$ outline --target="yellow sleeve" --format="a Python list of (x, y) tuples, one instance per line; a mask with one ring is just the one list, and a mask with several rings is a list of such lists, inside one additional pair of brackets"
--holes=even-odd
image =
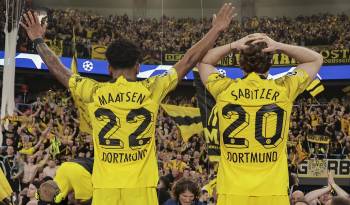
[(149, 78), (143, 81), (142, 80), (143, 85), (147, 87), (150, 91), (152, 95), (155, 100), (160, 103), (165, 97), (168, 93), (176, 87), (178, 82), (178, 78), (176, 70), (173, 68), (163, 74)]
[(227, 89), (234, 81), (235, 80), (230, 79), (219, 73), (211, 73), (213, 74), (209, 75), (206, 85), (207, 90), (211, 93), (212, 96), (216, 99), (219, 94), (223, 91)]
[(80, 98), (84, 103), (88, 103), (92, 101), (93, 100), (92, 95), (93, 97), (93, 93), (96, 89), (98, 84), (98, 82), (92, 79), (88, 78), (82, 77), (79, 75), (75, 74), (74, 76), (73, 74), (69, 80), (69, 88), (73, 96)]
[(180, 168), (182, 171), (183, 172), (186, 167), (187, 169), (187, 164), (183, 162), (182, 162), (180, 166)]
[(311, 80), (308, 74), (302, 69), (298, 69), (291, 72), (277, 80), (282, 80), (284, 85), (287, 89), (287, 90), (289, 97), (290, 100), (294, 101), (300, 93), (301, 94), (307, 88), (311, 81)]

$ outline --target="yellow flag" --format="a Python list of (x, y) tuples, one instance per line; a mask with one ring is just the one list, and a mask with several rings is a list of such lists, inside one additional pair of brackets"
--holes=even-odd
[(0, 170), (0, 202), (6, 198), (10, 197), (13, 191), (12, 191), (11, 187), (8, 182), (7, 179), (2, 171), (1, 167)]
[(194, 135), (203, 132), (203, 128), (202, 124), (201, 119), (199, 108), (186, 107), (173, 105), (161, 104), (162, 107), (169, 116), (173, 118), (175, 122), (181, 133), (182, 139), (186, 142)]
[(75, 74), (79, 73), (78, 72), (77, 63), (77, 59), (76, 44), (76, 40), (74, 26), (73, 28), (72, 40), (73, 46), (73, 56), (71, 64), (71, 71)]
[(71, 67), (71, 71), (75, 74), (79, 73), (78, 72), (77, 65), (77, 60), (75, 54), (72, 59)]
[(94, 59), (105, 60), (106, 58), (105, 53), (107, 49), (107, 46), (101, 45), (92, 45), (92, 49), (91, 58)]

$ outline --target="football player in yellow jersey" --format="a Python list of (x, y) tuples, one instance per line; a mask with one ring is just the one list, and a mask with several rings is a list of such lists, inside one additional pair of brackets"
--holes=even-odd
[(34, 43), (38, 53), (46, 64), (49, 70), (63, 85), (71, 90), (72, 94), (81, 98), (88, 108), (93, 128), (94, 154), (94, 171), (92, 177), (92, 182), (94, 187), (93, 196), (93, 204), (123, 205), (136, 204), (152, 205), (157, 204), (156, 187), (158, 179), (155, 139), (155, 127), (159, 105), (164, 97), (171, 91), (190, 69), (194, 67), (213, 46), (220, 33), (228, 27), (235, 14), (231, 4), (224, 4), (213, 20), (212, 27), (201, 41), (188, 50), (182, 59), (178, 62), (164, 75), (152, 77), (143, 81), (137, 81), (137, 75), (139, 71), (141, 60), (141, 53), (138, 47), (126, 40), (117, 40), (109, 45), (106, 52), (106, 56), (109, 63), (109, 72), (113, 79), (111, 82), (101, 83), (88, 78), (84, 78), (77, 75), (72, 75), (71, 71), (65, 68), (56, 56), (45, 43), (43, 39), (44, 29), (36, 15), (29, 12), (24, 15), (24, 20), (21, 24), (26, 30), (29, 37)]
[(59, 203), (66, 198), (68, 194), (74, 192), (74, 198), (78, 201), (83, 204), (91, 204), (91, 200), (93, 191), (92, 181), (93, 159), (89, 158), (78, 158), (69, 162), (65, 162), (57, 169), (56, 174), (54, 180), (49, 180), (45, 182), (40, 186), (37, 197), (40, 201), (44, 202), (55, 203)]
[[(289, 205), (288, 192), (288, 169), (286, 148), (290, 118), (293, 102), (299, 94), (303, 92), (318, 72), (324, 60), (321, 55), (307, 48), (280, 43), (273, 40), (264, 34), (252, 34), (235, 42), (210, 50), (199, 65), (201, 79), (217, 102), (220, 134), (220, 144), (221, 154), (217, 179), (218, 199), (218, 205)], [(245, 76), (241, 79), (229, 79), (218, 73), (214, 66), (221, 58), (233, 51), (240, 51), (240, 66)], [(295, 59), (299, 64), (295, 70), (277, 79), (267, 79), (274, 51), (279, 51)]]

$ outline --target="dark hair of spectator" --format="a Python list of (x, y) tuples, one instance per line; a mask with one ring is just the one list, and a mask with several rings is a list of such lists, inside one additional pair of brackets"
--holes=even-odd
[(260, 42), (252, 45), (252, 41), (249, 41), (245, 44), (249, 47), (241, 51), (240, 56), (240, 67), (247, 73), (255, 72), (261, 74), (263, 74), (267, 72), (270, 68), (272, 64), (271, 62), (273, 57), (273, 53), (267, 53), (261, 51), (268, 46), (265, 42)]
[(179, 201), (179, 195), (187, 191), (188, 191), (195, 195), (194, 196), (195, 200), (196, 200), (199, 198), (200, 194), (200, 189), (198, 185), (194, 182), (189, 179), (185, 178), (182, 178), (176, 182), (173, 186), (172, 191), (173, 198), (177, 201)]
[(47, 176), (43, 178), (42, 181), (43, 182), (50, 181), (48, 180), (53, 180), (53, 178), (49, 176)]
[(350, 205), (350, 200), (342, 197), (333, 197), (332, 202), (331, 200), (331, 205)]
[(31, 184), (37, 188), (38, 190), (40, 186), (40, 182), (36, 181), (33, 181)]
[(164, 186), (164, 189), (169, 190), (170, 190), (170, 182), (168, 178), (164, 176), (163, 176), (161, 177), (160, 177), (159, 181), (162, 181)]
[(123, 39), (119, 39), (112, 42), (108, 47), (105, 54), (108, 61), (108, 62), (113, 69), (129, 69), (134, 67), (137, 63), (141, 62), (141, 50), (132, 42), (128, 40)]

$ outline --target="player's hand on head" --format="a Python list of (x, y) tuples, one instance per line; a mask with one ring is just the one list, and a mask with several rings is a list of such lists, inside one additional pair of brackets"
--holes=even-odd
[(39, 38), (43, 38), (45, 31), (46, 27), (44, 23), (44, 25), (42, 25), (38, 17), (37, 13), (29, 11), (23, 15), (22, 23), (21, 21), (20, 23), (21, 25), (26, 31), (30, 40), (33, 40)]
[(240, 51), (245, 49), (249, 47), (248, 46), (247, 43), (251, 41), (252, 42), (260, 40), (262, 40), (265, 34), (259, 33), (255, 33), (246, 36), (236, 41), (231, 44), (231, 48)]
[(229, 26), (230, 23), (235, 16), (237, 16), (237, 14), (235, 11), (235, 7), (233, 7), (231, 3), (225, 3), (221, 8), (218, 13), (213, 15), (212, 26), (217, 28), (221, 31), (222, 31), (226, 30)]
[(274, 40), (265, 34), (261, 33), (256, 33), (258, 34), (251, 34), (255, 36), (250, 39), (253, 40), (252, 44), (260, 43), (261, 42), (265, 42), (267, 44), (267, 48), (266, 48), (261, 51), (266, 52), (273, 52), (278, 50), (279, 48), (280, 43)]
[(232, 43), (231, 46), (232, 49), (235, 49), (239, 51), (243, 50), (249, 47), (245, 44), (249, 41), (250, 41), (250, 37), (249, 39), (248, 36), (246, 36)]

